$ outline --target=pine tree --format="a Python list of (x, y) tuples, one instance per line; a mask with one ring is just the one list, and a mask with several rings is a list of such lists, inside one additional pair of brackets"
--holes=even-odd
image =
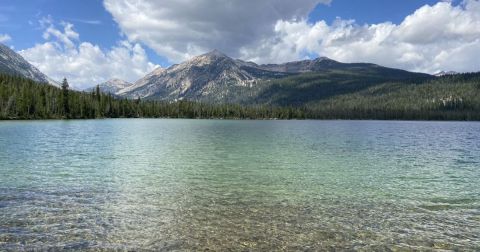
[(99, 85), (97, 85), (96, 88), (96, 96), (98, 101), (100, 101), (101, 95), (101, 93)]
[(69, 100), (69, 86), (68, 82), (66, 78), (64, 78), (61, 86), (62, 90), (62, 106), (64, 111), (64, 115), (68, 118), (70, 113)]

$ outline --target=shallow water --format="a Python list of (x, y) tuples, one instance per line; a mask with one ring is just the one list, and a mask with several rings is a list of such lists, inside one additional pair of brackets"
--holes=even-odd
[(480, 123), (453, 122), (323, 121), (251, 121), (126, 119), (122, 120), (0, 122), (0, 250), (64, 249), (87, 250), (105, 249), (202, 250), (327, 250), (331, 249), (374, 250), (409, 250), (413, 249), (480, 250)]

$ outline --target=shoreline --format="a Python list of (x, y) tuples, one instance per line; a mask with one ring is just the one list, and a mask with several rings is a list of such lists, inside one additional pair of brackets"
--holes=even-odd
[(107, 117), (103, 118), (69, 118), (71, 119), (63, 118), (44, 118), (26, 119), (22, 118), (16, 119), (0, 119), (0, 122), (17, 121), (80, 121), (99, 120), (132, 119), (147, 119), (152, 120), (156, 119), (161, 120), (207, 120), (244, 121), (366, 121), (364, 122), (373, 121), (396, 122), (461, 122), (480, 122), (480, 120), (459, 120), (451, 119), (453, 120), (443, 119), (442, 120), (436, 119), (380, 119), (376, 118), (368, 119), (359, 119), (353, 118), (349, 119), (343, 118), (327, 118), (323, 119), (309, 118), (293, 118), (289, 119), (275, 118), (199, 118), (177, 117)]

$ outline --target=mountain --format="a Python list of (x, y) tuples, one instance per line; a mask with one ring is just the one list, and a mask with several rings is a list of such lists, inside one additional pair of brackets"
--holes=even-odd
[[(391, 80), (399, 80), (431, 77), (428, 75), (389, 68), (367, 63), (343, 63), (324, 57), (311, 60), (298, 61), (281, 64), (269, 64), (259, 65), (253, 62), (247, 62), (237, 59), (233, 59), (218, 51), (214, 50), (177, 65), (172, 66), (166, 69), (160, 68), (155, 70), (129, 87), (118, 92), (119, 95), (130, 98), (143, 98), (157, 100), (189, 100), (219, 103), (252, 103), (252, 101), (264, 101), (266, 95), (275, 96), (275, 91), (282, 92), (276, 96), (285, 96), (294, 95), (294, 100), (305, 99), (300, 96), (312, 96), (312, 92), (324, 92), (318, 88), (322, 82), (332, 85), (341, 85), (347, 82), (354, 88), (369, 83)], [(274, 87), (283, 81), (288, 80), (290, 87), (296, 86), (295, 90), (290, 89), (282, 90)], [(304, 77), (308, 79), (313, 86), (306, 88), (301, 86), (305, 83)], [(282, 91), (293, 91), (289, 94)], [(303, 103), (300, 100), (294, 103)]]
[(312, 60), (305, 60), (299, 61), (289, 62), (282, 64), (268, 64), (260, 65), (259, 67), (266, 70), (277, 72), (298, 73), (302, 73), (316, 71), (324, 70), (325, 69), (340, 68), (348, 66), (348, 64), (344, 64), (330, 59), (326, 57), (322, 57)]
[[(111, 94), (116, 95), (120, 90), (124, 89), (133, 85), (132, 83), (127, 82), (123, 80), (114, 78), (98, 85), (101, 92), (107, 94)], [(96, 90), (96, 86), (83, 90), (86, 92), (91, 92)]]
[(208, 100), (214, 102), (219, 102), (227, 100), (226, 98), (236, 89), (247, 89), (255, 84), (257, 80), (264, 78), (272, 78), (285, 77), (290, 75), (286, 73), (274, 72), (265, 69), (261, 69), (254, 63), (235, 60), (216, 50), (196, 57), (190, 60), (180, 64), (174, 65), (166, 69), (159, 68), (138, 81), (132, 86), (119, 92), (119, 95), (123, 95), (132, 98), (140, 97), (143, 98), (151, 98), (161, 100), (180, 100), (184, 99), (193, 100)]
[(445, 76), (458, 74), (457, 72), (453, 71), (443, 71), (439, 72), (433, 75), (439, 77)]
[(23, 57), (6, 46), (0, 43), (0, 73), (2, 73), (24, 77), (41, 83), (47, 83), (55, 86), (59, 86), (59, 84), (41, 72), (35, 67), (25, 60)]
[[(427, 74), (410, 72), (402, 70), (389, 68), (367, 63), (341, 63), (330, 60), (329, 65), (320, 67), (314, 64), (314, 69), (284, 78), (259, 81), (253, 96), (243, 98), (240, 103), (249, 104), (267, 104), (285, 106), (301, 106), (340, 96), (345, 94), (354, 93), (385, 83), (416, 83), (430, 80), (435, 77)], [(307, 65), (303, 63), (300, 65)]]

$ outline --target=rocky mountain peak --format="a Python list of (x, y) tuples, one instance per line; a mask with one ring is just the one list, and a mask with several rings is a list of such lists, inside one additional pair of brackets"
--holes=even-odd
[(327, 74), (331, 71), (339, 69), (356, 73), (366, 70), (384, 71), (384, 73), (401, 75), (409, 73), (395, 71), (364, 63), (341, 63), (326, 57), (322, 57), (278, 64), (267, 64), (259, 65), (253, 62), (249, 62), (238, 59), (233, 59), (218, 50), (213, 51), (197, 56), (189, 60), (165, 69), (157, 69), (138, 81), (133, 85), (122, 90), (118, 94), (125, 97), (134, 98), (146, 98), (171, 101), (176, 100), (202, 100), (210, 102), (232, 102), (242, 95), (248, 95), (275, 80), (310, 72), (321, 72)]
[[(114, 78), (100, 84), (98, 84), (100, 91), (104, 93), (117, 94), (120, 90), (124, 89), (133, 85), (133, 84), (123, 80), (116, 78)], [(96, 86), (89, 88), (84, 90), (84, 91), (89, 92), (95, 91), (96, 87)]]
[(324, 56), (320, 57), (317, 58), (313, 60), (315, 61), (318, 62), (328, 61), (332, 61), (336, 62), (336, 61)]
[(198, 56), (191, 59), (183, 63), (178, 65), (179, 67), (183, 67), (191, 65), (200, 66), (210, 65), (215, 63), (222, 62), (224, 63), (229, 62), (233, 64), (234, 60), (223, 53), (215, 49), (215, 50), (212, 51)]
[(111, 86), (114, 86), (123, 88), (132, 84), (128, 82), (121, 79), (115, 78), (113, 78), (104, 83), (103, 84)]
[(108, 82), (115, 83), (119, 83), (124, 82), (126, 81), (117, 78), (113, 78), (107, 81)]
[(230, 58), (227, 55), (220, 51), (216, 49), (215, 49), (203, 55), (213, 57)]

